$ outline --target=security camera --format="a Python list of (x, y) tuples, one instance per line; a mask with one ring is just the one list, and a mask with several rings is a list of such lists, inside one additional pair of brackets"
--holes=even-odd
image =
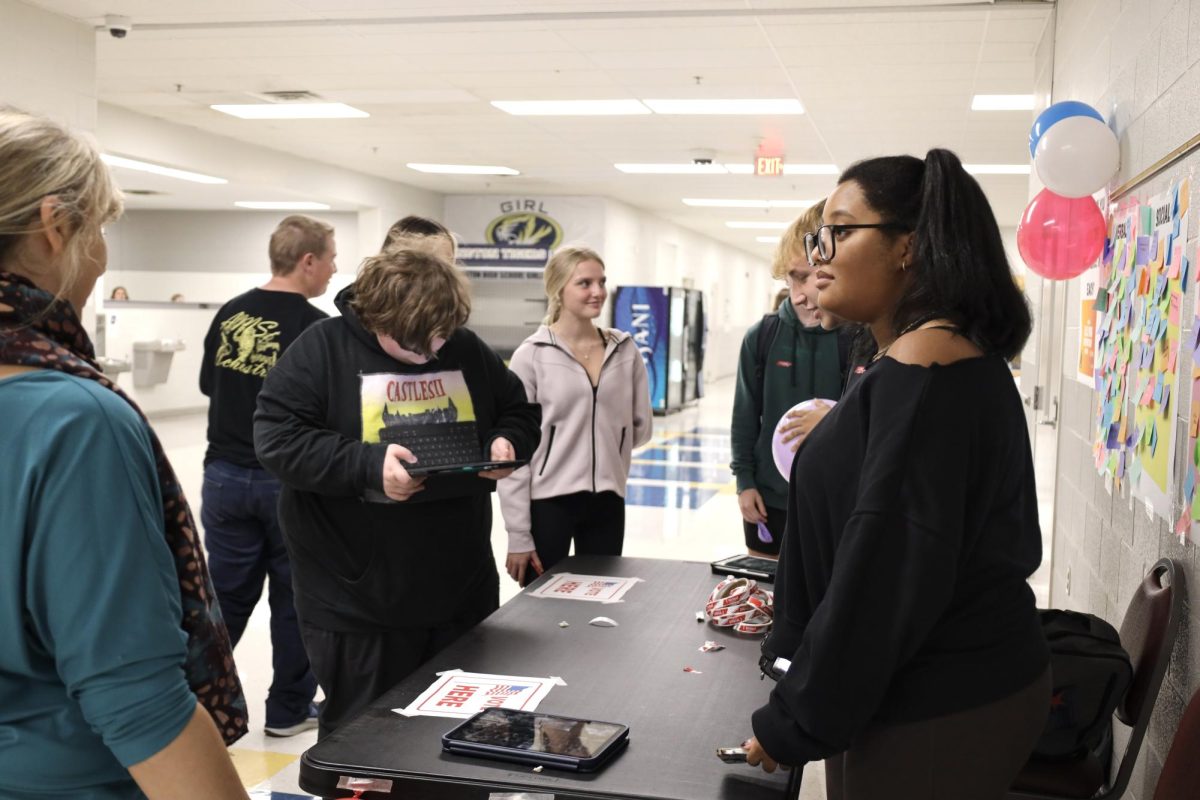
[(693, 165), (710, 165), (714, 162), (712, 158), (704, 157), (697, 157), (693, 159)]
[(695, 165), (703, 165), (705, 166), (713, 164), (716, 156), (715, 150), (704, 148), (702, 149), (695, 149), (691, 151), (692, 157), (692, 163)]
[(126, 37), (133, 26), (132, 21), (129, 17), (120, 15), (110, 14), (105, 16), (104, 24), (110, 35), (116, 39), (122, 39)]

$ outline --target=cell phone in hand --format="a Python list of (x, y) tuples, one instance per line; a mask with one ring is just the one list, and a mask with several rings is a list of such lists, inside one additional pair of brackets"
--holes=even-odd
[(742, 747), (722, 747), (716, 749), (716, 754), (723, 762), (732, 764), (739, 763), (746, 763), (747, 759), (747, 751)]

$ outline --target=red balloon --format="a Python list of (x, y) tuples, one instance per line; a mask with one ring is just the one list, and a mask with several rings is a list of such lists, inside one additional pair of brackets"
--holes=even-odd
[(1031, 270), (1044, 278), (1058, 280), (1074, 278), (1094, 264), (1102, 252), (1106, 235), (1104, 219), (1096, 203), (1091, 197), (1066, 198), (1044, 188), (1027, 206), (1017, 230), (1017, 242), (1020, 255)]

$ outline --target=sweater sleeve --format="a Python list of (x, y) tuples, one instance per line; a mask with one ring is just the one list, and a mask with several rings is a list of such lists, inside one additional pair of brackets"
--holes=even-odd
[[(151, 443), (146, 427), (121, 400), (72, 386), (50, 401), (44, 411), (49, 421), (31, 515), (25, 575), (25, 599), (30, 634), (53, 656), (59, 678), (87, 722), (123, 766), (135, 765), (163, 749), (179, 735), (195, 711), (196, 701), (185, 680), (186, 635), (182, 632), (178, 581), (163, 530), (161, 498)], [(97, 525), (97, 509), (103, 509), (103, 524)]]
[(286, 350), (276, 365), (268, 372), (259, 395), (254, 420), (254, 445), (259, 462), (288, 487), (323, 495), (341, 497), (361, 497), (368, 488), (382, 493), (382, 473), (387, 444), (363, 442), (326, 427), (331, 375), (336, 373), (324, 345), (324, 338), (311, 329)]
[[(536, 550), (531, 531), (531, 487), (533, 476), (531, 465), (526, 465), (514, 471), (512, 475), (498, 482), (497, 488), (499, 494), (502, 514), (508, 534), (508, 552), (521, 553)], [(533, 404), (538, 401), (536, 375), (533, 362), (532, 347), (520, 346), (514, 353), (509, 366), (510, 370), (519, 377), (524, 387), (526, 399)]]
[(632, 388), (633, 394), (633, 442), (631, 450), (644, 444), (649, 441), (653, 433), (653, 415), (650, 398), (647, 371), (644, 360), (639, 353), (633, 362)]
[(735, 476), (737, 492), (756, 487), (756, 460), (754, 451), (761, 429), (762, 385), (757, 376), (756, 347), (758, 332), (761, 326), (761, 321), (751, 326), (744, 338), (739, 356), (731, 425), (731, 470)]
[(872, 388), (866, 449), (855, 509), (842, 531), (829, 584), (804, 633), (789, 670), (770, 695), (769, 702), (753, 714), (753, 731), (767, 752), (782, 763), (799, 765), (846, 750), (879, 709), (892, 679), (908, 663), (946, 610), (952, 596), (966, 522), (964, 514), (975, 433), (968, 411), (956, 405), (952, 387), (938, 386), (929, 369), (898, 364), (887, 365)]

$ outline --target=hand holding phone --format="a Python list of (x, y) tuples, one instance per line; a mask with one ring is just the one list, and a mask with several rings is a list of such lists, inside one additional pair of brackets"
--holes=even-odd
[(723, 762), (733, 764), (747, 762), (747, 752), (745, 748), (741, 747), (721, 747), (716, 749), (716, 754)]

